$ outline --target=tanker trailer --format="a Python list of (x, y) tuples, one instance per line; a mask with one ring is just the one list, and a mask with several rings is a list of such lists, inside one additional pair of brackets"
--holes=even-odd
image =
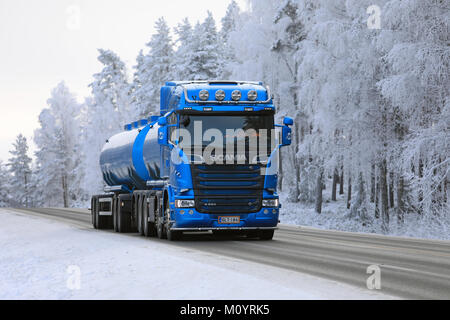
[[(112, 229), (119, 233), (136, 232), (147, 237), (167, 238), (172, 241), (180, 239), (184, 232), (231, 232), (264, 240), (271, 240), (279, 222), (279, 210), (281, 206), (277, 192), (278, 173), (276, 163), (276, 157), (280, 148), (291, 144), (291, 133), (292, 119), (286, 117), (283, 125), (274, 125), (275, 108), (269, 88), (258, 82), (217, 81), (185, 81), (181, 82), (168, 82), (161, 90), (161, 100), (160, 115), (125, 125), (123, 132), (117, 134), (107, 140), (100, 157), (100, 165), (105, 185), (105, 194), (93, 196), (91, 202), (92, 222), (95, 229)], [(264, 135), (260, 133), (277, 131), (277, 135)]]

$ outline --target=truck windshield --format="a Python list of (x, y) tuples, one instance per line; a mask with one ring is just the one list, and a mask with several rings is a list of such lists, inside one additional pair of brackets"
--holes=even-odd
[(231, 130), (235, 131), (241, 129), (247, 131), (252, 129), (258, 131), (265, 129), (269, 131), (274, 128), (274, 118), (272, 115), (238, 116), (217, 116), (213, 115), (209, 116), (199, 115), (185, 115), (180, 116), (180, 127), (188, 130), (193, 137), (194, 133), (195, 125), (196, 121), (199, 129), (201, 123), (202, 134), (211, 129), (218, 129), (225, 137), (227, 134), (227, 130)]
[[(199, 147), (202, 151), (207, 147), (212, 145), (224, 148), (224, 154), (226, 149), (230, 150), (230, 145), (234, 144), (234, 148), (231, 146), (234, 155), (241, 154), (248, 154), (255, 151), (258, 154), (260, 159), (267, 159), (271, 153), (273, 148), (272, 143), (274, 131), (274, 118), (273, 114), (246, 115), (196, 115), (182, 114), (180, 117), (180, 129), (188, 130), (191, 140), (187, 141), (183, 136), (181, 144), (184, 150), (194, 154), (195, 147)], [(245, 146), (245, 151), (239, 148), (239, 146)]]

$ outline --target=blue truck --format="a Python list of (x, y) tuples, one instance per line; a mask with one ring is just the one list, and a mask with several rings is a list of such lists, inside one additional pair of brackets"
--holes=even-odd
[(270, 89), (260, 82), (236, 81), (180, 81), (167, 83), (161, 89), (161, 99), (160, 114), (125, 125), (124, 130), (107, 140), (100, 157), (100, 164), (105, 184), (105, 194), (93, 196), (91, 202), (92, 223), (95, 229), (111, 229), (121, 233), (136, 232), (147, 237), (167, 238), (171, 241), (180, 240), (185, 232), (234, 233), (264, 240), (271, 240), (278, 225), (280, 204), (277, 192), (277, 157), (280, 147), (291, 145), (291, 127), (294, 120), (285, 117), (283, 125), (275, 125), (274, 120), (276, 111)]

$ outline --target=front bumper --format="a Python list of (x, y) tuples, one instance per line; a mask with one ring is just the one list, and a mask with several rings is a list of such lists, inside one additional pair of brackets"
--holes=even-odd
[(236, 227), (223, 227), (221, 228), (171, 228), (171, 230), (176, 231), (187, 231), (185, 232), (194, 231), (204, 232), (209, 231), (236, 231), (257, 230), (276, 230), (279, 228), (275, 227), (242, 227), (244, 228)]
[[(264, 208), (258, 212), (247, 214), (210, 214), (200, 213), (193, 208), (191, 209), (175, 209), (172, 213), (172, 230), (181, 231), (199, 231), (222, 230), (272, 230), (276, 229), (279, 222), (279, 208)], [(219, 223), (219, 217), (223, 217), (226, 216), (240, 216), (240, 224), (223, 224)]]

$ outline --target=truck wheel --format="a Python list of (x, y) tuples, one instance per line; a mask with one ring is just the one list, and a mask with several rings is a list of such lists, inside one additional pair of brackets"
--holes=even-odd
[(95, 227), (96, 229), (101, 230), (105, 229), (105, 227), (104, 218), (100, 216), (99, 212), (100, 210), (100, 206), (99, 199), (97, 196), (94, 201), (95, 207), (95, 212), (94, 216), (95, 220)]
[(262, 240), (268, 241), (273, 239), (274, 233), (276, 231), (272, 230), (262, 230), (260, 231), (259, 232), (259, 238)]
[(143, 223), (144, 225), (143, 212), (143, 198), (145, 197), (138, 197), (136, 208), (137, 212), (136, 211), (137, 219), (137, 229), (138, 233), (142, 236), (144, 235), (144, 228)]
[(131, 226), (131, 215), (128, 213), (124, 211), (121, 205), (121, 201), (119, 199), (118, 218), (118, 229), (119, 233), (125, 233), (130, 232)]
[(144, 198), (143, 205), (143, 228), (144, 236), (147, 237), (155, 237), (156, 235), (156, 229), (155, 224), (148, 221), (149, 217), (149, 207), (146, 200), (148, 199)]
[(168, 228), (167, 227), (166, 233), (167, 231), (167, 239), (170, 241), (177, 241), (181, 240), (182, 236), (182, 233), (179, 231), (173, 231)]
[[(165, 216), (165, 211), (162, 210), (165, 210), (161, 207), (157, 215), (156, 214), (157, 222), (156, 220), (157, 232), (157, 237), (160, 239), (166, 239), (167, 234), (166, 233), (165, 222), (164, 224)], [(168, 207), (167, 201), (165, 207)], [(161, 216), (161, 213), (163, 213), (163, 216)]]
[(114, 201), (113, 210), (113, 228), (115, 232), (119, 232), (119, 221), (118, 212), (120, 208), (119, 201), (119, 200), (117, 197)]
[(247, 231), (245, 235), (246, 235), (247, 238), (258, 238), (259, 236), (259, 235), (258, 231), (254, 230), (249, 230), (251, 231)]
[(165, 236), (165, 231), (164, 224), (161, 217), (157, 217), (156, 225), (157, 237), (160, 239), (165, 239), (166, 235)]
[(96, 211), (95, 204), (95, 200), (94, 196), (91, 200), (91, 214), (92, 224), (95, 230), (96, 228), (97, 230), (96, 221), (95, 213)]
[(165, 225), (165, 229), (168, 241), (176, 241), (180, 240), (182, 233), (178, 231), (175, 231), (171, 230), (171, 227), (169, 222), (170, 220), (170, 208), (168, 203), (166, 203), (165, 216), (167, 222)]

